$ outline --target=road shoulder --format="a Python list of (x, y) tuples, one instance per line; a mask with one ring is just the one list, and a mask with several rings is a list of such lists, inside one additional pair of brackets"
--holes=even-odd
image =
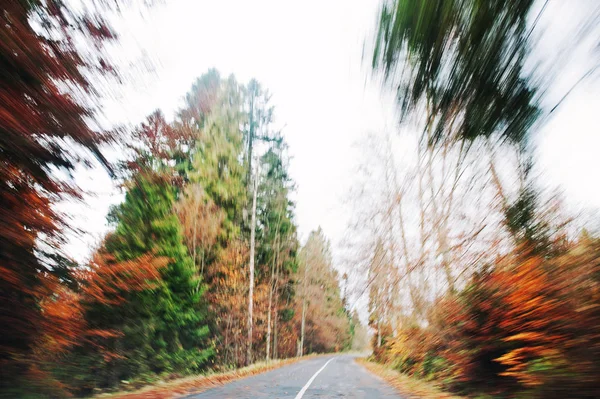
[(365, 358), (356, 358), (355, 362), (362, 366), (373, 374), (381, 378), (395, 389), (402, 397), (418, 399), (465, 399), (458, 396), (455, 396), (441, 390), (431, 383), (403, 374), (386, 366), (373, 362), (369, 361)]
[(186, 397), (190, 395), (197, 394), (209, 389), (227, 384), (231, 382), (280, 368), (297, 362), (315, 357), (316, 356), (306, 356), (299, 358), (293, 358), (256, 363), (252, 365), (242, 368), (223, 372), (189, 376), (168, 381), (160, 381), (151, 385), (146, 386), (136, 390), (119, 392), (94, 396), (95, 399), (169, 399)]

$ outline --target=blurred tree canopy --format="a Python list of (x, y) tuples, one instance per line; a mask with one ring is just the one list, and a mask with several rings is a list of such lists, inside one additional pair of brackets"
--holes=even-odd
[(424, 0), (392, 0), (384, 3), (380, 11), (378, 27), (372, 61), (373, 69), (383, 72), (384, 80), (397, 90), (397, 99), (402, 118), (406, 118), (415, 111), (426, 110), (427, 145), (435, 145), (445, 141), (474, 140), (479, 137), (489, 137), (496, 133), (505, 141), (520, 145), (525, 144), (528, 130), (540, 114), (537, 102), (537, 90), (531, 77), (524, 69), (524, 62), (528, 52), (530, 30), (527, 25), (527, 18), (534, 0), (511, 0), (503, 2), (471, 0), (430, 1)]
[(37, 299), (56, 270), (65, 279), (65, 259), (58, 249), (63, 241), (63, 233), (68, 227), (67, 219), (52, 206), (61, 199), (78, 197), (79, 193), (72, 185), (59, 178), (60, 173), (70, 174), (78, 163), (85, 164), (96, 158), (108, 167), (99, 146), (111, 138), (110, 134), (95, 129), (99, 91), (92, 83), (95, 78), (107, 76), (116, 73), (102, 51), (104, 43), (116, 38), (98, 10), (111, 5), (92, 1), (84, 12), (73, 11), (58, 0), (30, 1), (4, 1), (0, 8), (0, 197), (0, 393), (21, 381), (24, 386), (38, 370), (25, 360), (42, 332), (43, 316)]

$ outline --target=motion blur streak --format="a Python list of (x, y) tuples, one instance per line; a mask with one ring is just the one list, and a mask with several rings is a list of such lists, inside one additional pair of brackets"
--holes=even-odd
[[(69, 339), (70, 315), (59, 310), (72, 311), (68, 305), (53, 308), (60, 317), (48, 319), (55, 312), (44, 312), (42, 302), (56, 290), (56, 296), (72, 302), (71, 294), (62, 295), (63, 286), (56, 280), (67, 281), (66, 272), (67, 259), (56, 249), (60, 246), (66, 219), (51, 206), (62, 197), (79, 195), (75, 187), (56, 178), (54, 170), (72, 170), (80, 159), (67, 147), (74, 142), (106, 164), (99, 150), (100, 144), (109, 140), (111, 136), (93, 130), (90, 126), (95, 114), (96, 88), (90, 84), (90, 76), (111, 73), (111, 68), (100, 52), (104, 42), (114, 37), (98, 13), (78, 14), (71, 12), (58, 1), (45, 1), (7, 1), (2, 4), (0, 35), (1, 80), (0, 85), (0, 221), (0, 390), (9, 392), (13, 387), (28, 384), (37, 387), (47, 375), (40, 367), (37, 356), (46, 351), (61, 351)], [(75, 42), (83, 39), (89, 47), (97, 50), (88, 55), (77, 50)], [(38, 346), (50, 342), (51, 346), (41, 351)]]
[[(385, 1), (380, 11), (372, 62), (375, 73), (380, 73), (385, 86), (396, 91), (404, 135), (414, 138), (415, 160), (395, 160), (396, 137), (373, 137), (365, 143), (372, 155), (365, 155), (364, 166), (371, 174), (358, 192), (369, 192), (372, 209), (357, 217), (356, 226), (370, 226), (369, 233), (352, 231), (363, 254), (361, 265), (368, 275), (370, 324), (375, 331), (373, 342), (376, 360), (411, 375), (438, 381), (447, 389), (469, 395), (545, 398), (553, 397), (590, 398), (599, 396), (600, 348), (598, 320), (600, 256), (599, 237), (584, 228), (590, 221), (571, 218), (557, 195), (548, 194), (537, 183), (530, 137), (559, 105), (542, 106), (551, 77), (525, 67), (536, 44), (534, 31), (549, 2), (519, 0), (503, 2), (439, 1)], [(573, 47), (597, 33), (598, 5), (581, 2), (579, 6), (588, 7), (580, 36), (569, 39)], [(597, 68), (597, 61), (581, 78), (588, 79)]]

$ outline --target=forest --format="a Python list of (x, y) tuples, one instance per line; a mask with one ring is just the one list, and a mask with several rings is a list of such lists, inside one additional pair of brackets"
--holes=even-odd
[[(510, 0), (504, 2), (399, 0), (381, 1), (373, 37), (364, 38), (363, 54), (372, 78), (393, 98), (398, 120), (390, 132), (374, 132), (363, 137), (348, 194), (348, 223), (342, 245), (329, 239), (321, 227), (300, 238), (287, 135), (277, 123), (270, 90), (255, 79), (242, 82), (215, 69), (199, 71), (173, 116), (158, 108), (135, 126), (104, 126), (103, 97), (130, 77), (112, 61), (119, 35), (110, 22), (131, 4), (118, 1), (88, 0), (83, 7), (70, 7), (60, 0), (21, 0), (2, 3), (0, 42), (0, 398), (87, 397), (184, 377), (235, 370), (259, 362), (362, 349), (368, 334), (372, 351), (369, 360), (457, 395), (475, 398), (600, 398), (600, 231), (594, 218), (571, 212), (560, 192), (541, 183), (534, 141), (573, 91), (597, 78), (600, 7), (585, 3), (573, 45), (592, 42), (591, 67), (556, 101), (547, 100), (554, 74), (530, 62), (548, 1)], [(95, 165), (109, 175), (124, 197), (106, 216), (110, 228), (83, 263), (64, 250), (69, 236), (80, 234), (64, 204), (83, 202), (86, 194), (73, 177), (77, 170)], [(333, 246), (343, 246), (343, 265), (336, 264)], [(568, 60), (569, 47), (556, 52)]]
[[(359, 317), (344, 308), (338, 273), (332, 266), (329, 241), (321, 230), (313, 231), (302, 248), (297, 236), (291, 192), (295, 186), (288, 174), (287, 147), (283, 136), (271, 126), (274, 109), (269, 103), (269, 94), (255, 79), (243, 85), (232, 76), (224, 78), (215, 69), (204, 73), (191, 87), (173, 121), (168, 121), (159, 109), (134, 129), (100, 132), (91, 127), (97, 93), (89, 77), (105, 76), (109, 80), (114, 72), (97, 51), (94, 59), (80, 53), (73, 40), (83, 37), (98, 48), (115, 37), (97, 14), (78, 17), (56, 1), (3, 4), (11, 24), (2, 27), (2, 96), (3, 100), (0, 144), (2, 154), (0, 282), (1, 283), (1, 397), (58, 397), (87, 395), (166, 377), (239, 367), (258, 361), (291, 357), (316, 352), (341, 351), (350, 348)], [(68, 216), (57, 212), (54, 205), (65, 198), (76, 199), (81, 195), (75, 184), (59, 177), (57, 170), (69, 171), (93, 158), (102, 163), (125, 192), (124, 202), (112, 208), (107, 218), (112, 228), (92, 254), (88, 264), (76, 264), (59, 249), (69, 228)], [(106, 144), (117, 144), (127, 156), (117, 164), (108, 161), (102, 151)], [(40, 34), (26, 21), (33, 15), (48, 24), (46, 35)], [(88, 99), (85, 106), (63, 89), (66, 84)], [(52, 40), (53, 32), (65, 40)]]

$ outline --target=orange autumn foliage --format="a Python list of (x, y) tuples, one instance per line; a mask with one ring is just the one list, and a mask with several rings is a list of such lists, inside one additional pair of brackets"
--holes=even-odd
[(33, 355), (26, 361), (30, 364), (28, 378), (40, 392), (46, 392), (52, 395), (69, 396), (70, 387), (52, 376), (52, 368), (61, 367), (63, 356), (77, 347), (86, 346), (101, 354), (105, 360), (118, 357), (117, 353), (112, 353), (102, 342), (121, 336), (121, 332), (113, 329), (100, 329), (89, 326), (85, 316), (86, 310), (91, 306), (99, 304), (107, 306), (118, 306), (124, 303), (126, 293), (150, 289), (155, 286), (160, 278), (160, 268), (164, 267), (169, 260), (148, 254), (131, 261), (117, 262), (113, 257), (99, 251), (94, 254), (88, 268), (73, 271), (79, 286), (77, 290), (71, 289), (50, 273), (44, 276), (43, 283), (35, 293), (41, 310), (40, 329), (41, 333), (37, 338), (33, 347)]
[(408, 325), (388, 339), (384, 346), (376, 355), (380, 361), (389, 363), (403, 372), (444, 381), (447, 387), (465, 393), (485, 393), (502, 397), (556, 398), (560, 397), (583, 398), (599, 397), (600, 390), (597, 376), (600, 370), (600, 244), (598, 240), (583, 238), (556, 257), (544, 257), (522, 248), (498, 260), (489, 268), (476, 273), (462, 292), (455, 294), (447, 294), (438, 300), (430, 312), (427, 326)]
[(209, 282), (209, 289), (206, 294), (209, 305), (209, 310), (215, 317), (215, 338), (224, 340), (218, 345), (223, 351), (216, 356), (225, 364), (232, 364), (239, 366), (245, 364), (247, 325), (247, 295), (248, 278), (247, 274), (248, 252), (247, 246), (242, 241), (233, 241), (221, 252), (217, 261), (206, 270), (205, 280)]
[(118, 305), (125, 301), (123, 293), (152, 289), (160, 278), (160, 269), (168, 264), (168, 257), (156, 257), (151, 254), (147, 254), (133, 260), (118, 262), (113, 255), (102, 253), (95, 253), (91, 261), (90, 270), (80, 272), (79, 278), (82, 283), (82, 294), (86, 302), (95, 302), (106, 305)]

